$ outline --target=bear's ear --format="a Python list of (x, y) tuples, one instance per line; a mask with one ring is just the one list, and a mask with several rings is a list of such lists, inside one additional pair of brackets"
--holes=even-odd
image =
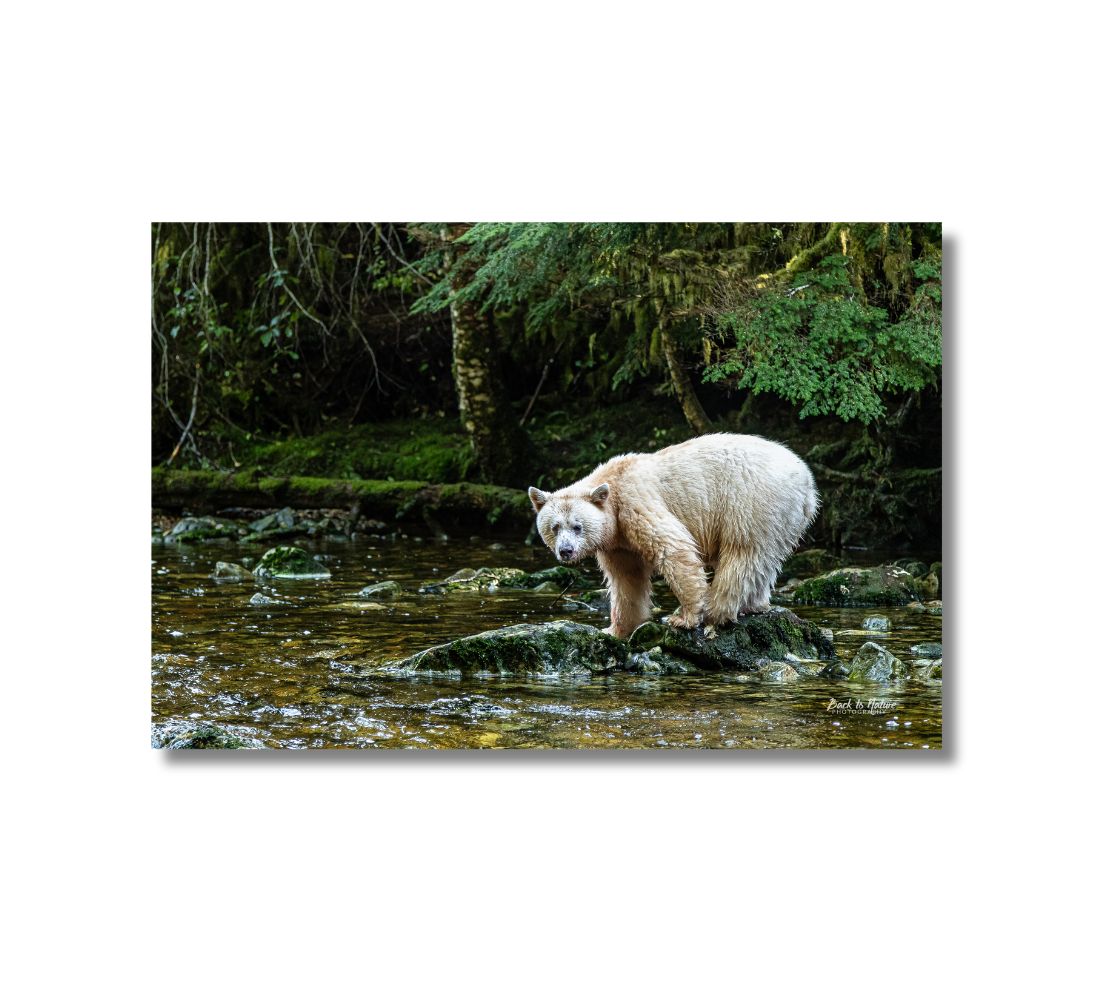
[(600, 506), (605, 503), (610, 491), (610, 484), (604, 483), (595, 488), (590, 494), (590, 498), (592, 502)]
[(551, 495), (543, 492), (534, 487), (528, 487), (528, 494), (535, 510), (539, 512), (544, 505), (549, 500)]

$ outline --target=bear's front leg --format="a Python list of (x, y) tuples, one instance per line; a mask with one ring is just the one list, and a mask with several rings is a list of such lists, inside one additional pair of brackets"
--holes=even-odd
[(597, 552), (598, 562), (605, 575), (610, 594), (610, 607), (611, 625), (603, 631), (618, 638), (625, 639), (641, 624), (649, 619), (651, 598), (651, 581), (649, 568), (638, 554), (622, 550)]
[(691, 629), (703, 623), (708, 597), (708, 585), (703, 564), (695, 550), (679, 548), (666, 552), (660, 561), (661, 573), (680, 603), (680, 613), (667, 616), (665, 622), (673, 627)]

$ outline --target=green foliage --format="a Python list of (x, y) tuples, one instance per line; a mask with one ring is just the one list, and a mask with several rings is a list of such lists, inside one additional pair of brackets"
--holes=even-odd
[[(704, 373), (705, 382), (721, 381), (755, 393), (770, 392), (799, 406), (799, 417), (835, 414), (845, 420), (871, 421), (885, 414), (885, 394), (919, 390), (938, 383), (941, 363), (940, 252), (931, 248), (926, 255), (908, 266), (917, 285), (909, 292), (904, 310), (892, 321), (890, 307), (870, 302), (865, 287), (852, 279), (857, 258), (843, 254), (827, 254), (811, 269), (798, 274), (791, 289), (789, 280), (770, 285), (717, 318), (717, 332), (734, 342)], [(895, 274), (893, 290), (889, 279), (884, 283), (883, 299), (899, 291), (905, 279)]]
[(403, 227), (386, 224), (270, 224), (158, 223), (152, 229), (153, 449), (164, 460), (181, 437), (185, 445), (179, 459), (205, 466), (237, 460), (236, 450), (256, 433), (316, 431), (325, 418), (392, 415), (405, 399), (424, 398), (434, 412), (454, 405), (453, 395), (442, 377), (450, 364), (444, 356), (447, 324), (434, 317), (408, 318), (412, 300), (432, 280), (411, 263), (418, 255)]
[[(480, 223), (469, 228), (450, 245), (442, 243), (420, 265), (430, 270), (442, 259), (447, 271), (412, 307), (416, 313), (444, 311), (458, 297), (475, 303), (481, 311), (506, 317), (516, 329), (510, 352), (539, 355), (542, 348), (557, 357), (562, 379), (587, 382), (594, 391), (605, 394), (661, 368), (663, 339), (695, 324), (730, 277), (776, 265), (790, 249), (781, 229), (772, 224), (693, 223)], [(441, 228), (429, 226), (428, 237), (435, 240)]]

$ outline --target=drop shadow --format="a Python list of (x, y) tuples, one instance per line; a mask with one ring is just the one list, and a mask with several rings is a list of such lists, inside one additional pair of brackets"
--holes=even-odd
[[(717, 748), (679, 749), (411, 750), (397, 749), (277, 750), (250, 752), (234, 750), (185, 751), (158, 751), (168, 768), (219, 767), (223, 769), (349, 767), (458, 768), (462, 767), (595, 768), (647, 767), (664, 768), (711, 766), (730, 768), (757, 766), (800, 767), (838, 766), (881, 767), (953, 767), (959, 760), (958, 684), (960, 657), (958, 610), (953, 602), (953, 613), (942, 624), (942, 644), (950, 665), (942, 683), (942, 748), (927, 750), (860, 748), (841, 749), (759, 750)], [(958, 461), (958, 383), (956, 378), (959, 239), (953, 235), (943, 236), (942, 305), (943, 390), (942, 399), (942, 595), (950, 603), (956, 593), (959, 570), (957, 526), (960, 508)]]

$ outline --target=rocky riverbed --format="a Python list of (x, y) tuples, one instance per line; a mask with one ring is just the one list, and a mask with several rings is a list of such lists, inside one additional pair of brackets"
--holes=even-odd
[[(776, 600), (786, 607), (727, 628), (682, 632), (652, 620), (625, 643), (603, 634), (607, 603), (594, 567), (559, 567), (544, 549), (514, 540), (421, 538), (335, 512), (281, 510), (252, 516), (159, 520), (153, 530), (153, 745), (177, 748), (512, 747), (857, 747), (938, 748), (941, 741), (940, 563), (877, 559), (861, 554), (797, 553)], [(655, 592), (662, 615), (674, 607), (671, 594), (660, 585)]]

